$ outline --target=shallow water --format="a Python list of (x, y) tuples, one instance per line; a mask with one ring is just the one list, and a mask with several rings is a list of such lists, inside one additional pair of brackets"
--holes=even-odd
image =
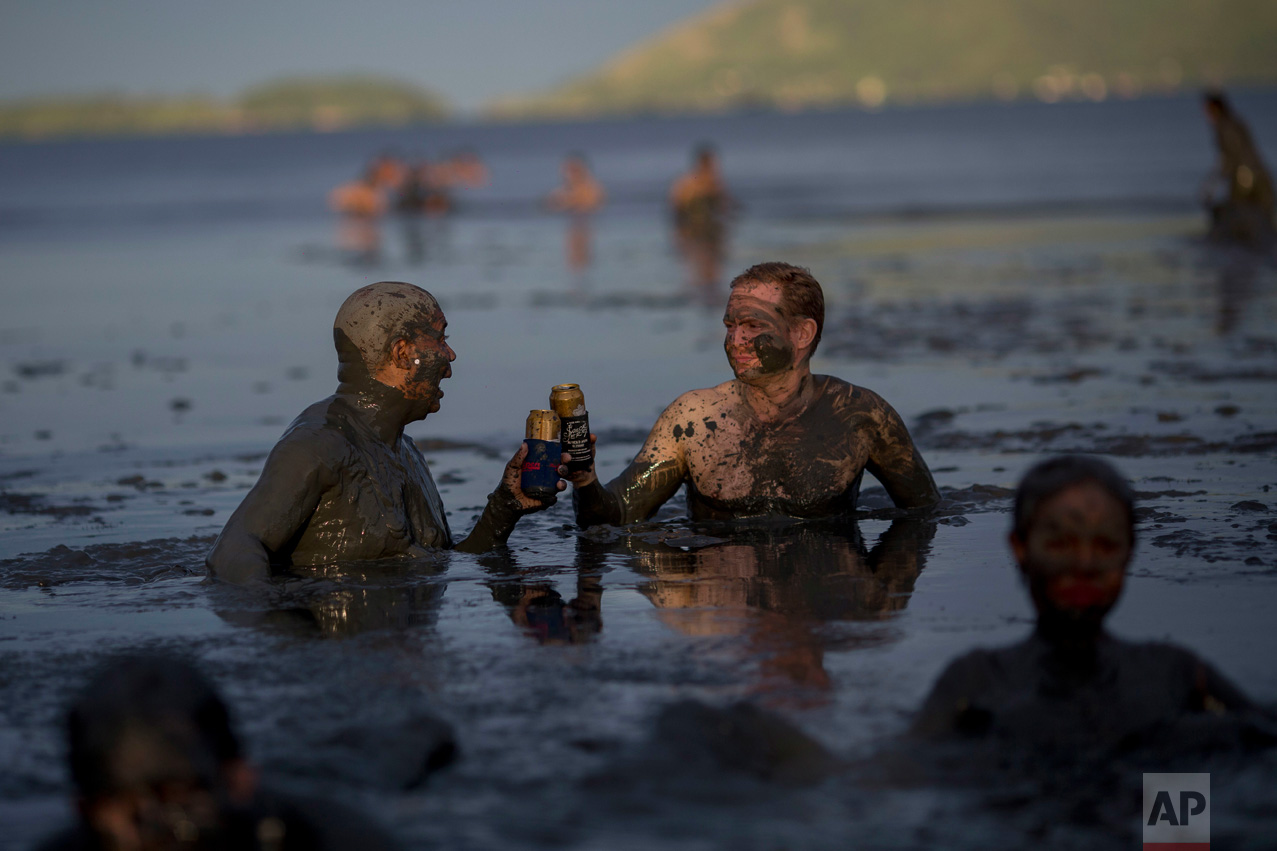
[[(949, 501), (930, 524), (899, 521), (880, 490), (865, 493), (858, 533), (691, 528), (678, 520), (682, 499), (628, 534), (575, 531), (567, 502), (521, 522), (505, 558), (446, 553), (401, 573), (367, 565), (284, 584), (268, 599), (205, 583), (201, 558), (289, 418), (334, 387), (331, 315), (356, 285), (388, 277), (419, 282), (441, 297), (458, 357), (441, 412), (408, 430), (424, 447), (457, 531), (466, 532), (518, 440), (523, 416), (559, 381), (580, 381), (588, 398), (604, 478), (620, 472), (661, 408), (683, 390), (724, 380), (720, 317), (724, 291), (690, 289), (659, 217), (660, 186), (688, 140), (741, 127), (710, 122), (474, 129), (485, 140), (520, 136), (525, 158), (494, 147), (491, 204), (424, 227), (425, 258), (409, 263), (404, 233), (387, 223), (383, 263), (373, 269), (336, 263), (331, 222), (300, 209), (357, 162), (336, 155), (381, 139), (300, 136), (296, 171), (263, 179), (283, 206), (202, 218), (190, 210), (248, 190), (214, 178), (252, 139), (139, 143), (144, 169), (122, 143), (71, 149), (87, 175), (101, 158), (139, 169), (120, 222), (90, 212), (49, 172), (40, 221), (15, 201), (0, 251), (9, 310), (0, 326), (0, 654), (1, 847), (22, 847), (68, 812), (57, 719), (70, 693), (101, 658), (120, 649), (161, 648), (193, 655), (227, 693), (251, 749), (280, 786), (358, 801), (416, 845), (539, 847), (845, 847), (851, 835), (874, 847), (1131, 846), (1141, 764), (1123, 764), (1079, 794), (1053, 768), (1036, 777), (984, 777), (984, 784), (876, 783), (864, 760), (890, 745), (947, 661), (971, 647), (1010, 643), (1028, 631), (1031, 611), (1005, 551), (1009, 487), (1044, 452), (1109, 453), (1142, 495), (1138, 553), (1112, 630), (1129, 639), (1169, 639), (1194, 649), (1264, 705), (1277, 706), (1270, 613), (1277, 602), (1277, 273), (1270, 264), (1200, 243), (1191, 204), (1146, 204), (1151, 186), (1187, 186), (1210, 154), (1179, 139), (1150, 161), (1099, 144), (1115, 126), (1135, 145), (1145, 133), (1108, 103), (1075, 113), (1076, 141), (1012, 163), (1020, 177), (980, 195), (981, 165), (999, 149), (984, 112), (923, 111), (881, 115), (851, 146), (904, 176), (936, 137), (967, 153), (898, 194), (875, 186), (863, 163), (841, 163), (838, 144), (862, 118), (756, 119), (764, 140), (723, 151), (746, 205), (725, 268), (777, 257), (809, 265), (826, 287), (830, 315), (814, 368), (878, 390), (904, 415)], [(665, 755), (653, 725), (661, 710), (687, 697), (719, 705), (746, 698), (777, 711), (851, 762), (839, 775), (810, 787), (787, 787)], [(617, 200), (595, 224), (595, 263), (583, 280), (563, 268), (564, 221), (519, 208), (575, 132), (597, 143), (596, 169)], [(1276, 828), (1272, 757), (1191, 761), (1183, 770), (1211, 770), (1215, 839), (1255, 847)], [(413, 784), (424, 712), (453, 724), (461, 758), (423, 784)], [(212, 150), (208, 175), (177, 187), (191, 196), (178, 205), (156, 150), (178, 162)], [(1134, 176), (1126, 182), (1062, 183), (1049, 164), (1062, 155), (1074, 173)], [(1046, 138), (1057, 113), (1021, 112), (1029, 138)], [(898, 215), (904, 195), (932, 212), (917, 219)], [(1173, 130), (1197, 126), (1158, 102)]]

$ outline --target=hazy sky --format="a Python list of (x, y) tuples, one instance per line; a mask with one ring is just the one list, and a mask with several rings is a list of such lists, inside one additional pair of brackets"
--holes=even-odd
[(594, 66), (616, 51), (716, 2), (712, 0), (295, 0), (0, 0), (0, 99), (113, 90), (136, 94), (202, 92), (224, 96), (277, 75), (369, 71), (401, 77), (432, 87), (463, 109), (473, 109), (496, 95), (544, 87)]

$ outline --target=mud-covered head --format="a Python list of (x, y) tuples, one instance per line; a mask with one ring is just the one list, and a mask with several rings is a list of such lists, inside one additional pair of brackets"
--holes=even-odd
[(243, 759), (226, 706), (212, 687), (191, 665), (178, 659), (161, 656), (130, 656), (110, 662), (93, 677), (67, 714), (71, 774), (80, 794), (80, 812), (87, 827), (100, 837), (103, 847), (161, 848), (178, 847), (211, 847), (215, 838), (225, 839), (230, 813), (250, 802), (255, 790), (255, 773)]
[(744, 379), (776, 374), (806, 365), (819, 344), (824, 322), (824, 301), (822, 288), (807, 269), (782, 262), (769, 262), (752, 266), (733, 279), (724, 321), (727, 331), (724, 345), (729, 362), (738, 378)]
[(403, 282), (379, 282), (361, 288), (348, 297), (339, 310), (334, 323), (334, 340), (339, 358), (339, 382), (357, 387), (371, 379), (401, 391), (408, 400), (421, 403), (423, 414), (438, 410), (441, 381), (451, 375), (450, 364), (456, 357), (446, 341), (447, 319), (435, 298), (422, 288)]
[(1039, 463), (1027, 472), (1017, 490), (1010, 544), (1044, 627), (1095, 633), (1120, 596), (1134, 544), (1134, 498), (1128, 483), (1109, 463), (1087, 456), (1061, 456)]

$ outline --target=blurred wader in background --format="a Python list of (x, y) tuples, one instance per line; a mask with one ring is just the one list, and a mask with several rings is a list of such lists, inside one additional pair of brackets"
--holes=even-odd
[(587, 160), (581, 153), (567, 155), (562, 166), (563, 183), (549, 194), (545, 202), (549, 209), (567, 213), (569, 217), (565, 246), (566, 263), (572, 275), (574, 291), (583, 292), (585, 284), (585, 274), (592, 261), (592, 224), (591, 217), (604, 203), (606, 194), (602, 186), (592, 174)]
[(377, 265), (381, 258), (380, 218), (385, 211), (385, 202), (375, 169), (369, 168), (361, 178), (339, 186), (329, 194), (329, 207), (340, 215), (337, 237), (337, 245), (345, 260), (354, 265)]
[[(1274, 226), (1274, 189), (1271, 176), (1264, 164), (1247, 126), (1235, 112), (1223, 92), (1206, 92), (1202, 106), (1213, 128), (1220, 159), (1216, 170), (1209, 175), (1203, 187), (1203, 199), (1211, 218), (1210, 237), (1243, 244), (1256, 248), (1270, 249), (1277, 245), (1277, 230)], [(1226, 194), (1217, 201), (1216, 193), (1218, 183), (1226, 187)]]
[(708, 306), (720, 303), (718, 288), (721, 281), (727, 241), (727, 217), (736, 205), (721, 179), (716, 149), (705, 143), (696, 149), (691, 170), (677, 179), (671, 187), (669, 201), (673, 222), (676, 247), (686, 267), (689, 288), (700, 303)]

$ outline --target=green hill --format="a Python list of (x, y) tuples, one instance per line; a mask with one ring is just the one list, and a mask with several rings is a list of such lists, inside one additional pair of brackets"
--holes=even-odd
[(716, 111), (759, 105), (786, 109), (853, 104), (875, 107), (885, 102), (927, 102), (986, 98), (1055, 100), (1133, 96), (1207, 84), (1277, 84), (1277, 3), (1272, 0), (749, 0), (723, 3), (621, 53), (597, 69), (549, 91), (500, 99), (489, 107), (499, 117), (575, 116), (643, 112)]
[(303, 129), (326, 131), (361, 126), (384, 126), (438, 120), (446, 116), (448, 109), (442, 98), (421, 87), (396, 80), (370, 76), (345, 76), (328, 78), (289, 78), (250, 88), (235, 99), (223, 100), (200, 96), (178, 97), (132, 97), (110, 94), (79, 97), (33, 99), (0, 104), (0, 136), (33, 139), (74, 136), (268, 132)]

